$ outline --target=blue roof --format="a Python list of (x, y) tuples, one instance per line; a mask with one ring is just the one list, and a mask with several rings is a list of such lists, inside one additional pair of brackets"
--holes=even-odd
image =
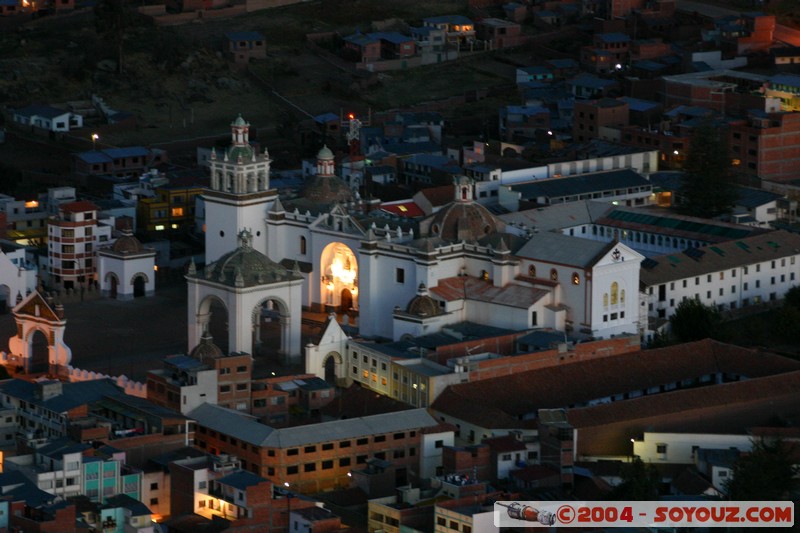
[(735, 205), (752, 208), (761, 206), (783, 197), (783, 195), (760, 189), (744, 187), (737, 188), (738, 196)]
[(800, 75), (790, 74), (779, 74), (768, 78), (771, 84), (779, 85), (783, 85), (795, 87), (800, 88)]
[(615, 80), (604, 79), (588, 73), (582, 73), (569, 80), (569, 83), (575, 86), (581, 86), (598, 89), (605, 88), (615, 84)]
[(132, 516), (137, 517), (151, 515), (152, 511), (144, 504), (140, 501), (125, 494), (119, 494), (114, 496), (107, 498), (105, 504), (102, 505), (101, 509), (112, 509), (123, 508), (131, 511)]
[(227, 475), (221, 478), (217, 479), (218, 483), (229, 486), (244, 491), (251, 486), (255, 486), (268, 480), (257, 475), (246, 471), (240, 470)]
[(253, 31), (241, 31), (237, 32), (230, 32), (225, 34), (226, 38), (231, 41), (261, 41), (265, 40), (264, 35), (259, 32)]
[(633, 62), (633, 67), (643, 70), (652, 71), (658, 71), (667, 68), (667, 66), (661, 63), (655, 61), (649, 60), (641, 60)]
[(408, 36), (402, 34), (398, 32), (380, 32), (376, 33), (370, 33), (368, 36), (395, 44), (400, 44), (405, 43), (413, 39)]
[(143, 147), (138, 146), (134, 147), (113, 148), (102, 150), (105, 154), (114, 159), (129, 157), (146, 157), (150, 155), (150, 150)]
[[(58, 117), (69, 113), (69, 111), (45, 105), (31, 105), (20, 108), (14, 110), (15, 114), (21, 115), (27, 117), (38, 116), (50, 119)], [(0, 5), (18, 5), (17, 0), (11, 0), (11, 4), (2, 4), (0, 0)]]
[(408, 158), (407, 162), (436, 168), (444, 166), (452, 162), (452, 161), (449, 157), (441, 155), (425, 154), (415, 154)]
[(75, 155), (77, 158), (89, 164), (110, 163), (113, 161), (109, 156), (104, 153), (100, 151), (90, 151), (86, 152), (83, 152)]
[(352, 35), (344, 37), (344, 41), (352, 43), (357, 45), (362, 46), (369, 44), (378, 42), (380, 40), (370, 34), (366, 35), (359, 33), (357, 33)]
[(551, 70), (544, 66), (531, 66), (525, 67), (519, 69), (528, 74), (551, 74)]
[(96, 380), (80, 382), (62, 383), (62, 394), (43, 400), (37, 397), (38, 384), (19, 379), (11, 379), (0, 383), (0, 392), (38, 406), (41, 406), (48, 410), (60, 413), (101, 399), (106, 396), (124, 396), (123, 392), (109, 379)]
[(629, 42), (631, 38), (627, 35), (622, 33), (604, 33), (595, 35), (602, 41), (606, 43), (616, 43)]
[(643, 112), (653, 110), (659, 108), (660, 104), (657, 102), (646, 100), (630, 97), (622, 97), (618, 100), (628, 103), (630, 110), (634, 111)]
[(578, 63), (576, 60), (569, 58), (563, 59), (552, 59), (547, 61), (547, 63), (558, 69), (563, 69), (578, 68)]
[(439, 24), (444, 23), (456, 25), (472, 25), (472, 20), (464, 16), (460, 15), (445, 15), (441, 16), (431, 17), (423, 19), (424, 23)]
[(539, 106), (506, 106), (501, 109), (501, 116), (505, 117), (511, 114), (515, 114), (522, 115), (527, 117), (540, 114), (548, 114), (551, 112), (547, 108)]
[(314, 117), (314, 121), (318, 123), (325, 123), (333, 121), (337, 121), (341, 118), (334, 113), (330, 112), (321, 114)]
[(521, 193), (523, 199), (534, 199), (539, 197), (554, 198), (569, 196), (573, 196), (614, 189), (625, 189), (629, 187), (651, 186), (650, 182), (635, 171), (627, 169), (613, 171), (544, 180), (511, 186), (511, 189)]
[(0, 0), (0, 6), (18, 6), (20, 5), (18, 0)]

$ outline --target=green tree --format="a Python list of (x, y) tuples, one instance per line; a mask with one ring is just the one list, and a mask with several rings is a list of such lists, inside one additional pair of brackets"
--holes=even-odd
[(610, 499), (615, 500), (626, 500), (645, 501), (658, 499), (659, 493), (659, 488), (661, 481), (661, 477), (655, 466), (649, 463), (645, 463), (637, 456), (629, 463), (625, 463), (621, 466), (619, 474), (622, 481), (610, 492)]
[(719, 312), (715, 307), (702, 304), (698, 299), (690, 298), (681, 302), (676, 309), (675, 313), (670, 319), (672, 335), (680, 342), (689, 342), (709, 338), (720, 339), (723, 335), (722, 319)]
[(683, 167), (684, 173), (681, 179), (680, 194), (681, 198), (680, 209), (683, 213), (699, 217), (710, 218), (730, 212), (737, 195), (737, 190), (730, 176), (727, 148), (718, 129), (714, 128), (709, 121), (696, 128), (692, 136), (690, 147)]
[(786, 293), (784, 297), (784, 305), (793, 307), (800, 310), (800, 286), (796, 285), (789, 289)]
[(751, 500), (762, 501), (787, 499), (790, 492), (800, 487), (800, 481), (794, 477), (798, 474), (798, 468), (794, 466), (791, 457), (792, 450), (789, 445), (780, 439), (770, 440), (760, 439), (753, 442), (753, 447), (750, 453), (742, 456), (735, 464), (733, 470), (733, 476), (726, 485), (726, 490), (731, 500)]

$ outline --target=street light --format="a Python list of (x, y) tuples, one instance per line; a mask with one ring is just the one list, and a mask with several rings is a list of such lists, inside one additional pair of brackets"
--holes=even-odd
[(97, 149), (96, 148), (96, 142), (99, 138), (99, 135), (95, 133), (94, 132), (91, 136), (93, 146), (93, 150)]
[(287, 531), (290, 531), (291, 525), (291, 503), (292, 493), (288, 490), (290, 486), (289, 482), (284, 482), (284, 486), (287, 490), (286, 494), (287, 500)]

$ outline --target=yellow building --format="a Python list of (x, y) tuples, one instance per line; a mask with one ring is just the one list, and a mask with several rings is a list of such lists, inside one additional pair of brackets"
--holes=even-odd
[(202, 193), (204, 187), (199, 184), (187, 185), (168, 184), (155, 189), (155, 196), (151, 198), (141, 198), (137, 205), (137, 225), (139, 229), (150, 232), (169, 232), (182, 231), (191, 228), (195, 222), (196, 197)]

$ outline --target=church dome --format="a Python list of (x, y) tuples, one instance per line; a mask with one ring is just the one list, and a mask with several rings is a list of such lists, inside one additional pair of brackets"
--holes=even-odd
[(424, 283), (421, 283), (419, 287), (418, 293), (415, 297), (411, 299), (406, 309), (407, 314), (419, 317), (428, 317), (440, 315), (444, 313), (438, 302), (428, 295), (427, 289)]
[(456, 201), (449, 204), (436, 213), (425, 222), (424, 227), (430, 237), (439, 237), (447, 241), (457, 242), (462, 241), (475, 241), (489, 234), (494, 233), (501, 229), (504, 224), (483, 206), (475, 202), (460, 202)]
[(234, 161), (241, 157), (243, 161), (250, 161), (255, 155), (255, 150), (249, 145), (240, 145), (236, 146), (232, 146), (228, 149), (227, 156), (229, 160)]
[(334, 159), (334, 155), (332, 151), (326, 146), (328, 145), (324, 145), (322, 149), (321, 148), (317, 155), (317, 159), (324, 160), (332, 160)]
[(120, 254), (131, 254), (143, 252), (144, 248), (140, 241), (130, 232), (124, 232), (123, 235), (116, 240), (112, 247), (113, 252)]
[(210, 360), (218, 359), (224, 356), (222, 351), (213, 341), (213, 339), (210, 334), (206, 331), (201, 338), (200, 343), (191, 351), (190, 356), (203, 362), (206, 362)]
[(206, 266), (204, 273), (206, 279), (235, 287), (249, 287), (302, 278), (300, 274), (289, 270), (271, 260), (267, 256), (251, 247), (252, 235), (247, 231), (242, 231), (239, 236), (239, 246), (233, 251), (222, 256), (216, 261)]
[(249, 126), (249, 125), (243, 118), (241, 114), (239, 114), (232, 124), (232, 126)]
[(311, 178), (306, 186), (303, 194), (305, 198), (315, 203), (320, 204), (346, 203), (353, 200), (353, 195), (352, 191), (346, 183), (338, 177), (334, 175), (316, 175)]

